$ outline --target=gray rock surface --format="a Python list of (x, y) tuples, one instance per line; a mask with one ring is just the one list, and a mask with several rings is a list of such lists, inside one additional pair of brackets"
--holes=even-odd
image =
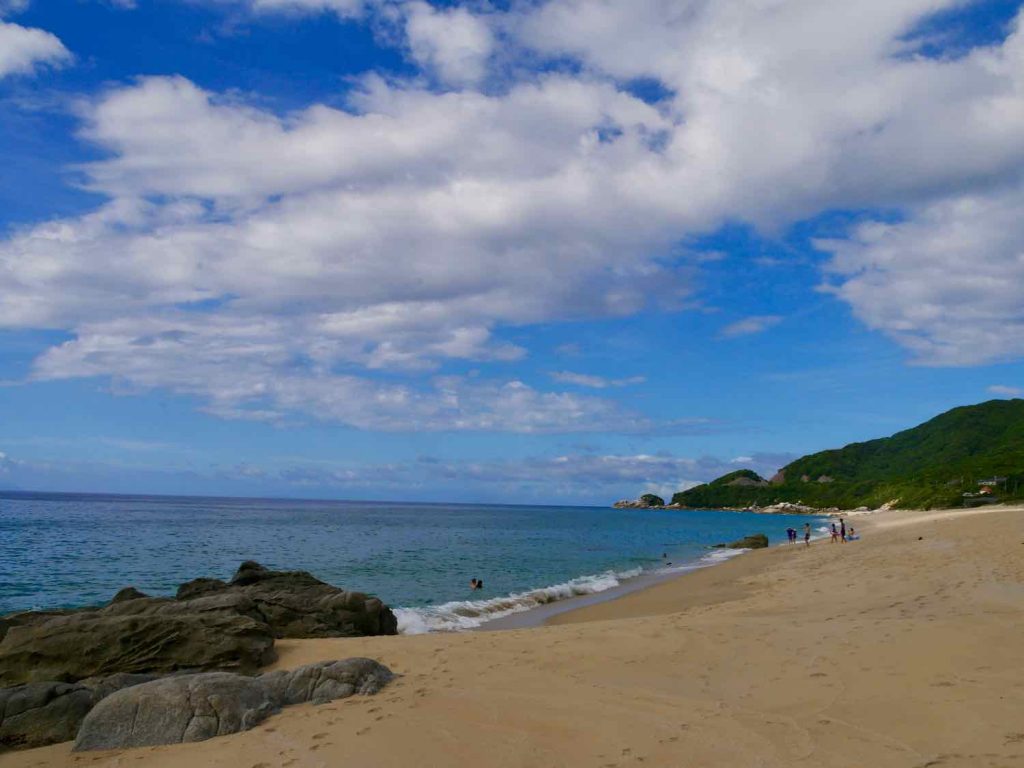
[(0, 690), (0, 748), (13, 749), (32, 748), (73, 739), (86, 715), (99, 701), (119, 689), (153, 680), (153, 675), (137, 675), (119, 674), (107, 678), (87, 680), (80, 683), (36, 682)]
[(134, 587), (129, 586), (118, 591), (112, 599), (110, 603), (115, 603), (149, 597)]
[(728, 544), (717, 544), (714, 548), (747, 549), (752, 549), (765, 548), (769, 546), (769, 541), (767, 536), (762, 533), (747, 536), (741, 539)]
[(182, 602), (168, 599), (140, 598), (113, 603), (103, 608), (54, 616), (10, 627), (0, 644), (0, 686), (47, 681), (69, 682), (117, 673), (168, 673), (182, 670), (227, 669), (250, 674), (274, 659), (273, 634), (252, 603), (243, 596), (226, 594)]
[(28, 612), (0, 617), (0, 687), (36, 682), (75, 682), (85, 678), (119, 673), (164, 673), (221, 670), (251, 674), (274, 659), (273, 638), (332, 637), (397, 634), (396, 615), (377, 598), (331, 586), (302, 571), (271, 571), (252, 561), (245, 561), (229, 583), (207, 577), (181, 584), (176, 598), (151, 598), (131, 587), (120, 590), (108, 605), (67, 611)]
[(228, 585), (220, 579), (201, 577), (179, 585), (176, 595), (177, 600), (187, 600), (214, 592), (222, 589)]
[(374, 694), (394, 676), (386, 667), (370, 659), (354, 658), (340, 661), (321, 662), (290, 671), (273, 672), (254, 678), (219, 672), (193, 674), (167, 678), (121, 690), (102, 700), (84, 719), (74, 745), (75, 751), (134, 747), (197, 741), (250, 729), (283, 706), (310, 701), (320, 703), (359, 694)]
[[(392, 611), (378, 599), (359, 592), (347, 591), (322, 582), (305, 571), (272, 571), (253, 561), (245, 561), (228, 584), (212, 579), (198, 579), (179, 587), (178, 599), (187, 603), (216, 596), (240, 595), (252, 601), (261, 619), (271, 626), (275, 636), (281, 638), (336, 637), (397, 634), (397, 619)], [(200, 598), (190, 597), (198, 593)]]

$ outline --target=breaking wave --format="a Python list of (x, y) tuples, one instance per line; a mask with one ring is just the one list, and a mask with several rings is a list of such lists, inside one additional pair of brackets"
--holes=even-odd
[(441, 605), (418, 608), (396, 608), (400, 634), (418, 634), (437, 631), (452, 631), (473, 629), (488, 621), (533, 609), (539, 606), (578, 596), (598, 593), (617, 587), (624, 581), (639, 576), (643, 569), (637, 568), (621, 572), (609, 571), (598, 575), (582, 576), (563, 583), (500, 597), (477, 600), (453, 601)]

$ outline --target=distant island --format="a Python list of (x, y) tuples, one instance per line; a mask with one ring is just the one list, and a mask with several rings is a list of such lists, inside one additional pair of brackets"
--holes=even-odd
[[(741, 469), (673, 495), (669, 508), (751, 509), (771, 507), (773, 511), (797, 511), (891, 507), (930, 509), (1024, 499), (1024, 399), (992, 400), (977, 405), (954, 408), (918, 426), (887, 437), (811, 454), (793, 461), (768, 480), (749, 469)], [(650, 493), (636, 502), (618, 502), (615, 506), (662, 507), (667, 505), (650, 503)]]

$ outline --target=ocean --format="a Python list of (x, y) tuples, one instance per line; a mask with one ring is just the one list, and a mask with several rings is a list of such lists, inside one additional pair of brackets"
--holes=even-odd
[[(649, 572), (702, 567), (733, 553), (708, 547), (763, 531), (773, 544), (784, 542), (786, 527), (801, 529), (808, 517), (719, 511), (635, 510), (600, 507), (445, 504), (25, 493), (0, 493), (0, 614), (23, 610), (75, 607), (106, 602), (122, 587), (131, 585), (150, 595), (173, 595), (178, 584), (201, 575), (229, 579), (242, 560), (252, 559), (274, 569), (306, 570), (327, 583), (376, 595), (397, 612), (401, 632), (473, 629), (486, 621), (566, 598), (602, 592)], [(483, 579), (484, 590), (470, 591), (471, 578)]]

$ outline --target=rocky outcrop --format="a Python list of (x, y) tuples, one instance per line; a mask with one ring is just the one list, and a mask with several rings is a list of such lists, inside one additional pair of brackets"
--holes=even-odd
[[(189, 602), (214, 596), (238, 595), (252, 601), (258, 614), (271, 628), (275, 636), (281, 638), (336, 637), (397, 634), (397, 619), (392, 611), (378, 599), (359, 592), (351, 592), (326, 584), (305, 571), (272, 571), (253, 561), (245, 561), (228, 584), (214, 579), (198, 579), (179, 587), (178, 599)], [(189, 597), (198, 593), (200, 598)]]
[(760, 508), (758, 512), (769, 514), (814, 514), (819, 512), (819, 509), (799, 503), (781, 502), (776, 504)]
[(714, 548), (745, 549), (754, 549), (765, 548), (769, 546), (769, 541), (767, 536), (762, 533), (747, 536), (741, 539), (728, 544), (717, 544)]
[(202, 577), (184, 583), (179, 586), (176, 595), (176, 599), (181, 600), (187, 600), (221, 590), (227, 586), (227, 583), (219, 579)]
[(284, 706), (307, 702), (322, 703), (357, 694), (371, 695), (380, 690), (394, 675), (385, 667), (372, 659), (354, 658), (341, 661), (320, 662), (290, 671), (273, 672), (254, 678), (219, 672), (178, 676), (131, 687), (117, 692), (102, 700), (84, 719), (74, 745), (76, 751), (133, 747), (198, 741), (250, 729)]
[(274, 638), (342, 637), (398, 633), (395, 614), (377, 598), (331, 586), (302, 571), (272, 571), (251, 560), (243, 563), (229, 583), (207, 577), (182, 584), (175, 598), (151, 598), (131, 587), (120, 590), (109, 605), (97, 608), (50, 612), (29, 612), (0, 617), (0, 686), (52, 681), (71, 683), (85, 678), (119, 673), (162, 673), (219, 670), (250, 674), (274, 659)]
[(143, 598), (147, 598), (149, 596), (130, 586), (118, 591), (112, 599), (110, 603), (116, 603)]
[(0, 684), (9, 686), (23, 683), (49, 681), (69, 682), (117, 673), (168, 673), (180, 670), (228, 669), (250, 674), (274, 659), (274, 634), (257, 609), (253, 601), (240, 594), (222, 594), (185, 601), (144, 597), (114, 602), (103, 608), (48, 616), (44, 620), (11, 626), (0, 644)]
[(615, 508), (638, 509), (656, 509), (665, 508), (664, 500), (652, 494), (646, 494), (637, 500), (630, 500), (626, 499), (615, 502), (612, 506)]
[(32, 748), (73, 739), (88, 712), (101, 700), (119, 689), (153, 680), (155, 676), (119, 674), (104, 678), (88, 679), (78, 683), (65, 683), (50, 681), (30, 683), (0, 690), (0, 749)]

